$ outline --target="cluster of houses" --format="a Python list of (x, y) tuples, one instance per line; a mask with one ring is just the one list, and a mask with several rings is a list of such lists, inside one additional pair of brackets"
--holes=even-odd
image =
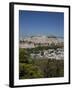
[[(34, 37), (29, 37), (25, 38), (22, 40), (20, 40), (19, 47), (22, 48), (34, 48), (40, 45), (41, 46), (49, 46), (50, 44), (50, 46), (54, 44), (55, 45), (60, 45), (60, 44), (64, 46), (63, 44), (64, 44), (63, 38), (50, 37), (44, 36), (32, 36)], [(30, 54), (32, 58), (37, 59), (46, 59), (44, 58), (49, 59), (63, 60), (64, 58), (64, 49), (62, 48), (58, 48), (55, 50), (56, 49), (51, 49), (40, 51), (37, 53), (32, 53)]]
[(64, 49), (63, 48), (59, 48), (55, 50), (55, 49), (42, 50), (44, 51), (41, 52), (40, 50), (40, 52), (36, 54), (37, 53), (32, 53), (30, 54), (33, 59), (53, 59), (60, 60), (64, 60)]

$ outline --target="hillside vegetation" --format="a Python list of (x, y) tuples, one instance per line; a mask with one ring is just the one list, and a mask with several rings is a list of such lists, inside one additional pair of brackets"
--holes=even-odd
[[(27, 49), (21, 48), (19, 50), (19, 79), (25, 79), (40, 78), (48, 78), (59, 77), (63, 77), (64, 75), (64, 60), (60, 60), (50, 59), (39, 59), (33, 58), (35, 59), (31, 58), (30, 53), (34, 52), (37, 53), (40, 49), (42, 51), (44, 48), (45, 50), (49, 48), (50, 47), (38, 47), (36, 48)], [(55, 49), (57, 48), (59, 47), (55, 47)], [(50, 48), (52, 48), (51, 46)]]

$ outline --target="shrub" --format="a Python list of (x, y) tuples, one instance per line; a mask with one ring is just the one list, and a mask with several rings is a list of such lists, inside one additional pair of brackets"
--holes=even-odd
[(43, 76), (42, 72), (41, 71), (37, 66), (30, 64), (23, 63), (25, 64), (20, 63), (19, 70), (19, 77), (20, 79), (24, 79), (37, 78), (42, 78)]
[(20, 49), (19, 54), (19, 62), (22, 63), (31, 63), (32, 60), (31, 59), (30, 55), (28, 51), (24, 49)]

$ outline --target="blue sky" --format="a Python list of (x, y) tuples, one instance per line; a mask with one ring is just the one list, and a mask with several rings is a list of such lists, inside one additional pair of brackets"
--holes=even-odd
[(64, 35), (64, 13), (59, 12), (61, 13), (58, 12), (45, 12), (41, 11), (43, 12), (37, 11), (28, 11), (20, 10), (19, 13), (19, 24), (20, 34), (19, 34), (21, 39), (22, 38), (25, 36), (29, 36), (40, 35), (45, 35), (50, 36), (51, 35), (63, 37)]

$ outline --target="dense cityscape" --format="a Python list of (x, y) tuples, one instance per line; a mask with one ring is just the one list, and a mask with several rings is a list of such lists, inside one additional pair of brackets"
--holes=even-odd
[[(56, 45), (54, 46), (61, 46), (59, 45), (63, 46), (63, 38), (58, 38), (54, 36), (49, 37), (45, 36), (32, 36), (27, 38), (26, 38), (22, 40), (20, 40), (20, 48), (34, 48), (40, 46), (41, 47), (45, 46), (44, 47), (52, 46)], [(64, 57), (64, 48), (62, 47), (60, 48), (55, 49), (53, 48), (49, 48), (45, 50), (42, 50), (36, 51), (36, 54), (35, 51), (30, 54), (32, 58), (39, 59), (39, 58), (42, 59), (46, 58), (51, 59), (61, 60), (62, 59), (63, 61)]]

